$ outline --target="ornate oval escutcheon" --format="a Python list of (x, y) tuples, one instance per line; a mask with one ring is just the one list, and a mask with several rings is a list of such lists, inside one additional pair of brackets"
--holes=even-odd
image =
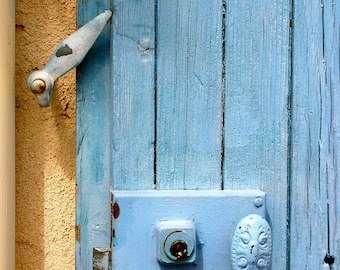
[(263, 270), (269, 268), (272, 247), (271, 246), (272, 242), (271, 237), (271, 228), (267, 221), (261, 216), (253, 214), (245, 217), (238, 223), (232, 239), (231, 248), (231, 252), (232, 270), (244, 270), (256, 269)]

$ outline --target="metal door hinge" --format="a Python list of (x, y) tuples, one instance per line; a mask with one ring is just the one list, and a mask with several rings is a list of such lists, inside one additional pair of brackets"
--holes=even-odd
[(41, 107), (46, 107), (50, 105), (50, 100), (55, 80), (80, 64), (103, 30), (107, 23), (111, 18), (113, 14), (111, 10), (107, 10), (86, 24), (59, 44), (44, 68), (42, 70), (33, 72), (28, 79), (28, 84), (30, 89), (36, 96), (38, 102)]

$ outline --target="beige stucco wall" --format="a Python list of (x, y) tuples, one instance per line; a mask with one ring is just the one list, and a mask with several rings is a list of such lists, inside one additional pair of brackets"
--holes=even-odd
[(74, 252), (75, 196), (75, 76), (74, 70), (55, 82), (51, 108), (39, 108), (34, 96), (27, 87), (27, 78), (32, 71), (42, 68), (58, 43), (75, 30), (76, 26), (76, 0), (16, 0), (16, 269), (59, 269), (74, 269)]

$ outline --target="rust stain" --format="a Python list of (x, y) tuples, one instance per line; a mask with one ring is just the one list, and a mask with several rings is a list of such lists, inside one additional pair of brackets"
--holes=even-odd
[(84, 25), (82, 24), (78, 24), (77, 22), (76, 27), (75, 31), (76, 30), (78, 30)]
[(115, 202), (113, 206), (113, 215), (114, 219), (117, 219), (119, 217), (120, 213), (120, 208), (117, 202)]
[(16, 33), (18, 34), (22, 33), (25, 29), (25, 26), (21, 24), (16, 24), (15, 27)]
[(78, 225), (76, 226), (75, 227), (75, 238), (79, 243), (80, 241), (80, 226)]
[(77, 68), (76, 71), (76, 78), (79, 79), (81, 75), (81, 73), (80, 69)]
[(110, 23), (111, 25), (113, 20), (114, 14), (114, 10), (115, 9), (111, 8), (110, 9), (112, 13), (111, 20), (110, 18)]
[(39, 80), (36, 84), (35, 87), (35, 89), (34, 89), (36, 93), (43, 93), (46, 89), (46, 85), (44, 81)]
[(75, 195), (76, 199), (77, 199), (79, 191), (78, 190), (78, 186), (76, 183), (75, 188)]

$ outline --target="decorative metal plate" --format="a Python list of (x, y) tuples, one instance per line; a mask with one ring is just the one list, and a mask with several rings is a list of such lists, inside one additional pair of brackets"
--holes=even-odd
[(252, 214), (245, 217), (237, 224), (235, 232), (233, 237), (231, 246), (232, 252), (232, 260), (233, 270), (253, 270), (257, 269), (262, 270), (268, 269), (269, 267), (271, 252), (271, 229), (269, 225), (266, 220), (262, 217), (256, 214)]
[(259, 190), (225, 190), (221, 191), (215, 190), (186, 191), (171, 190), (167, 191), (112, 191), (114, 199), (113, 206), (112, 270), (145, 269), (151, 270), (166, 269), (174, 269), (173, 265), (165, 265), (159, 262), (157, 232), (157, 223), (164, 221), (177, 221), (189, 220), (195, 224), (196, 232), (196, 256), (194, 262), (187, 264), (176, 264), (175, 268), (184, 270), (200, 270), (213, 269), (226, 270), (232, 268), (231, 251), (232, 239), (239, 223), (244, 217), (253, 214), (265, 218), (266, 214), (265, 199), (265, 193)]

